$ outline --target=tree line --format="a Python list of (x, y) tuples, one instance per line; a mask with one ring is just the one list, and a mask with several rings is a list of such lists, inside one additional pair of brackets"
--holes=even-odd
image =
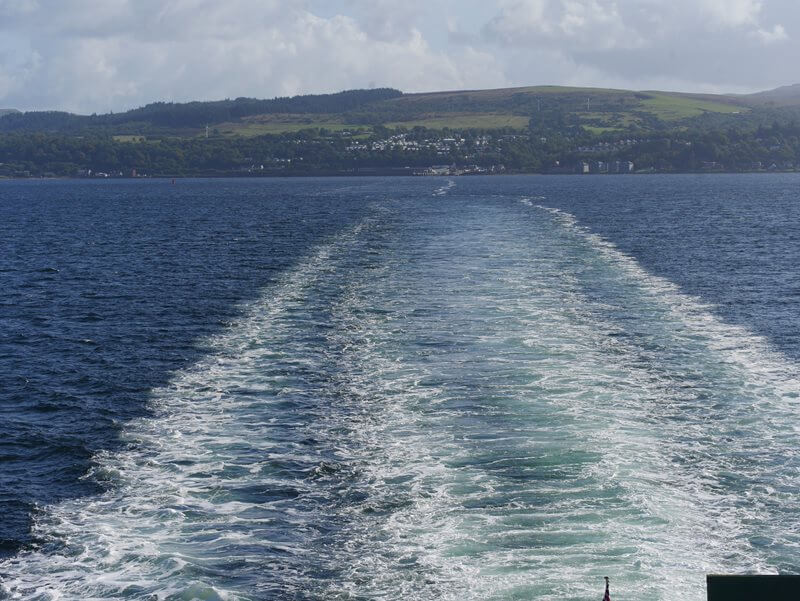
[[(155, 176), (210, 175), (299, 175), (345, 172), (368, 168), (421, 168), (444, 164), (489, 166), (502, 165), (510, 172), (548, 173), (569, 171), (581, 161), (634, 161), (636, 168), (670, 172), (687, 172), (712, 170), (745, 171), (764, 169), (795, 169), (800, 167), (800, 125), (793, 121), (749, 128), (716, 127), (692, 131), (645, 132), (621, 144), (619, 139), (631, 134), (609, 132), (599, 136), (582, 129), (541, 129), (535, 124), (525, 133), (509, 129), (489, 130), (432, 130), (419, 127), (408, 130), (375, 127), (369, 136), (354, 137), (319, 129), (249, 138), (235, 137), (188, 138), (166, 137), (127, 142), (102, 133), (82, 135), (19, 132), (0, 134), (0, 176), (87, 176), (89, 171), (128, 175), (133, 172)], [(416, 150), (384, 144), (380, 149), (374, 143), (403, 132), (407, 140), (421, 142)], [(424, 145), (423, 141), (451, 139), (457, 135), (459, 143), (444, 146)]]
[(122, 126), (132, 133), (141, 133), (159, 129), (201, 128), (210, 125), (239, 120), (252, 115), (285, 113), (308, 114), (346, 113), (377, 102), (402, 96), (402, 92), (389, 88), (350, 90), (332, 94), (306, 95), (268, 99), (242, 98), (203, 102), (198, 101), (185, 103), (157, 102), (125, 112), (86, 116), (57, 111), (38, 111), (8, 114), (0, 118), (0, 132), (78, 132), (82, 130), (108, 130), (107, 134), (117, 130)]

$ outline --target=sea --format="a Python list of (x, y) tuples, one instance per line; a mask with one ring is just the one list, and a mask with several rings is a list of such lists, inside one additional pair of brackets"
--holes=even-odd
[(339, 601), (600, 600), (607, 575), (614, 601), (704, 600), (706, 574), (798, 574), (800, 565), (800, 174), (744, 175), (516, 176), (478, 177), (1, 181), (0, 201), (0, 600), (248, 600)]

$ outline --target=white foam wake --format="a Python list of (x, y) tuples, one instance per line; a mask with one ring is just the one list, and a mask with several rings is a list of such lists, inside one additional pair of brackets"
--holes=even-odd
[(432, 194), (434, 196), (444, 196), (456, 186), (456, 182), (450, 178), (445, 185), (436, 188)]
[[(338, 560), (350, 567), (326, 592), (329, 598), (499, 599), (532, 598), (551, 600), (587, 598), (610, 571), (621, 595), (631, 599), (704, 598), (704, 575), (710, 572), (775, 572), (796, 543), (793, 524), (800, 512), (790, 493), (798, 484), (793, 406), (796, 376), (793, 366), (760, 339), (722, 322), (667, 281), (657, 290), (637, 263), (576, 224), (569, 215), (548, 211), (556, 220), (535, 220), (527, 231), (514, 220), (495, 222), (474, 205), (459, 216), (457, 234), (424, 241), (425, 254), (411, 263), (399, 247), (388, 254), (394, 261), (358, 284), (336, 312), (352, 352), (340, 358), (345, 384), (367, 415), (357, 430), (364, 458), (363, 487), (369, 505), (358, 505)], [(595, 286), (612, 288), (612, 295), (597, 299)], [(689, 304), (697, 309), (690, 320), (682, 309)]]
[[(309, 330), (303, 307), (319, 282), (334, 275), (333, 258), (344, 253), (369, 223), (368, 219), (320, 248), (265, 293), (264, 297), (243, 307), (243, 316), (223, 333), (208, 341), (208, 357), (176, 375), (166, 387), (152, 391), (151, 416), (127, 423), (121, 436), (126, 450), (95, 455), (90, 476), (109, 483), (110, 489), (100, 496), (70, 500), (42, 510), (35, 523), (35, 535), (47, 542), (42, 550), (25, 552), (0, 564), (3, 596), (11, 599), (50, 600), (119, 598), (164, 599), (246, 599), (242, 582), (249, 593), (261, 591), (257, 598), (278, 598), (302, 589), (315, 535), (312, 524), (320, 515), (304, 512), (298, 500), (314, 492), (314, 469), (325, 470), (325, 456), (304, 441), (321, 433), (309, 423), (321, 421), (310, 405), (303, 407), (304, 379), (312, 377), (318, 356), (305, 350), (299, 331)], [(264, 581), (256, 584), (232, 575), (260, 573)], [(326, 561), (322, 554), (315, 563), (322, 570)]]
[[(601, 270), (608, 284), (619, 292), (618, 306), (602, 307), (593, 300), (589, 315), (623, 315), (623, 328), (613, 322), (598, 328), (598, 346), (607, 352), (607, 370), (628, 373), (639, 393), (632, 397), (611, 392), (604, 401), (593, 398), (590, 403), (571, 408), (603, 422), (607, 426), (592, 437), (600, 448), (613, 449), (597, 467), (603, 478), (619, 481), (626, 491), (624, 496), (645, 514), (661, 520), (670, 530), (645, 537), (626, 524), (605, 524), (642, 541), (640, 561), (651, 561), (651, 569), (673, 576), (657, 586), (664, 599), (684, 586), (684, 598), (700, 598), (703, 574), (713, 572), (744, 572), (777, 573), (799, 549), (800, 507), (791, 491), (800, 486), (800, 459), (797, 452), (800, 424), (795, 417), (800, 382), (797, 366), (759, 336), (715, 317), (713, 308), (682, 292), (675, 284), (651, 274), (609, 242), (580, 225), (574, 216), (555, 208), (537, 206), (551, 215), (571, 239), (587, 246), (582, 273)], [(630, 369), (638, 364), (647, 369)]]
[(546, 211), (552, 215), (565, 227), (584, 239), (614, 267), (636, 282), (643, 294), (660, 301), (668, 310), (671, 318), (676, 322), (684, 324), (689, 331), (712, 350), (720, 354), (725, 363), (736, 366), (760, 385), (775, 389), (778, 398), (791, 402), (800, 397), (800, 376), (796, 365), (778, 351), (764, 338), (742, 327), (724, 322), (714, 315), (712, 306), (683, 292), (678, 286), (666, 279), (650, 274), (633, 258), (620, 251), (616, 245), (579, 224), (576, 216), (556, 208), (536, 205), (537, 209)]
[[(703, 599), (706, 572), (776, 571), (797, 556), (800, 525), (796, 366), (746, 330), (723, 322), (707, 307), (578, 224), (573, 216), (553, 208), (522, 209), (516, 201), (509, 212), (471, 202), (455, 215), (433, 203), (366, 222), (324, 246), (245, 312), (243, 318), (212, 342), (209, 357), (154, 393), (153, 416), (127, 425), (127, 451), (97, 456), (95, 474), (115, 484), (107, 494), (48, 507), (37, 525), (40, 535), (65, 544), (55, 551), (27, 553), (0, 565), (5, 595), (20, 599), (183, 598), (493, 600), (537, 598), (546, 601), (591, 598), (609, 572), (620, 597), (631, 599)], [(436, 218), (436, 228), (419, 227)]]

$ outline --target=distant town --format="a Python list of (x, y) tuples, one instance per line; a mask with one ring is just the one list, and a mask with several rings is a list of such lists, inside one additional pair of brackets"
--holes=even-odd
[(747, 96), (717, 96), (614, 90), (545, 87), (410, 95), (392, 89), (354, 90), (333, 94), (262, 100), (243, 98), (232, 100), (178, 104), (155, 103), (125, 113), (85, 116), (50, 111), (24, 113), (0, 110), (0, 178), (47, 177), (109, 178), (120, 177), (371, 175), (486, 175), (519, 173), (629, 175), (645, 173), (788, 172), (800, 170), (800, 85)]

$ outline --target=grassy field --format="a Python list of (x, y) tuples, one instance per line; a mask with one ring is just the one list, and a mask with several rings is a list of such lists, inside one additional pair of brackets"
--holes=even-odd
[(586, 125), (581, 126), (586, 130), (594, 134), (599, 135), (614, 132), (624, 132), (625, 128), (615, 127), (596, 126)]
[(647, 93), (652, 97), (641, 101), (643, 109), (664, 121), (673, 121), (698, 116), (707, 112), (731, 114), (748, 111), (747, 109), (737, 105), (684, 96), (655, 93)]
[(734, 103), (721, 96), (718, 101), (715, 97), (687, 95), (674, 95), (665, 93), (650, 92), (638, 94), (634, 103), (602, 111), (574, 112), (581, 121), (584, 129), (595, 134), (602, 134), (626, 130), (633, 126), (647, 128), (647, 118), (651, 117), (667, 123), (675, 122), (709, 113), (733, 114), (748, 112), (748, 109)]
[(576, 117), (594, 131), (624, 129), (633, 125), (643, 126), (647, 115), (664, 122), (673, 122), (709, 113), (730, 114), (749, 110), (733, 97), (697, 94), (686, 94), (662, 92), (641, 92), (615, 89), (548, 86), (487, 90), (458, 91), (408, 95), (387, 101), (383, 106), (394, 106), (411, 114), (402, 121), (390, 118), (388, 125), (393, 127), (421, 125), (433, 128), (451, 127), (455, 128), (476, 127), (495, 128), (502, 127), (525, 128), (527, 117), (535, 117), (538, 110), (551, 111), (556, 108)]
[(417, 126), (425, 127), (431, 129), (441, 129), (445, 128), (456, 129), (466, 129), (470, 128), (483, 129), (511, 128), (520, 130), (528, 128), (529, 118), (525, 116), (499, 113), (445, 113), (441, 114), (424, 115), (417, 119), (406, 121), (387, 122), (386, 127), (395, 128), (403, 127), (410, 129)]
[(354, 133), (365, 126), (344, 123), (337, 115), (315, 114), (269, 114), (248, 117), (239, 122), (231, 122), (215, 125), (212, 129), (224, 136), (234, 136), (251, 137), (270, 134), (290, 133), (313, 128), (324, 128), (330, 131), (350, 131)]

